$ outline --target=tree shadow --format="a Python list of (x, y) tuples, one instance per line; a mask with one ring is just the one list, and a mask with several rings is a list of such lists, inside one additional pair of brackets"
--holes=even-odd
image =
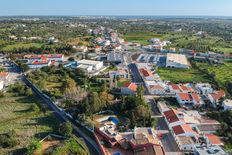
[(42, 138), (45, 134), (45, 136), (52, 132), (52, 133), (56, 133), (58, 132), (59, 122), (55, 117), (53, 114), (49, 114), (49, 115), (40, 116), (40, 117), (30, 119), (34, 122), (36, 123), (27, 123), (23, 125), (28, 126), (46, 126), (51, 128), (51, 132), (39, 132), (35, 134), (37, 135), (34, 135), (38, 138), (41, 138), (42, 135)]
[(16, 113), (26, 113), (31, 111), (31, 108), (27, 108), (29, 109), (21, 110), (16, 110), (12, 112)]
[(17, 148), (19, 149), (15, 149), (14, 152), (13, 150), (11, 154), (14, 155), (26, 155), (27, 149), (25, 148)]

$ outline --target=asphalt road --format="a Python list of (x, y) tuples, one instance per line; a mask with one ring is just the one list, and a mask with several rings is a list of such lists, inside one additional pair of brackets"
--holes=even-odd
[(143, 83), (143, 81), (135, 64), (131, 63), (133, 64), (129, 64), (128, 67), (130, 69), (132, 77), (132, 81), (135, 83)]

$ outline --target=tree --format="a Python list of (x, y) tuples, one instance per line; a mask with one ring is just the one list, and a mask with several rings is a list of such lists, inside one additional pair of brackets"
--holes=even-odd
[(27, 96), (31, 96), (33, 93), (31, 89), (30, 88), (26, 88), (25, 95)]
[(110, 102), (111, 104), (114, 98), (114, 96), (106, 92), (102, 92), (98, 95), (100, 96), (100, 100), (101, 100), (103, 108), (104, 107), (108, 107), (106, 106), (110, 105)]
[(65, 136), (70, 137), (72, 133), (72, 124), (69, 122), (64, 123), (60, 124), (59, 129), (59, 133)]
[(99, 94), (97, 92), (93, 92), (91, 95), (91, 105), (93, 109), (93, 112), (96, 112), (100, 110), (100, 108), (101, 110), (104, 105), (103, 104), (105, 103), (102, 103), (99, 97)]
[(136, 94), (139, 99), (143, 99), (144, 93), (144, 87), (142, 86), (138, 86), (137, 91), (137, 93)]
[(102, 92), (108, 92), (108, 89), (106, 81), (103, 80), (103, 83), (101, 89)]

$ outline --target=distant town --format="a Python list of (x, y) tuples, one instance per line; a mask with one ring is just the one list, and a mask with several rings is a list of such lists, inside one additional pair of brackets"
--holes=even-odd
[[(0, 19), (0, 66), (0, 154), (66, 154), (141, 155), (179, 155), (183, 154), (196, 155), (226, 155), (232, 153), (232, 59), (231, 32), (232, 24), (231, 20), (221, 19), (153, 19), (90, 17), (32, 17)], [(225, 31), (219, 27), (227, 22)]]

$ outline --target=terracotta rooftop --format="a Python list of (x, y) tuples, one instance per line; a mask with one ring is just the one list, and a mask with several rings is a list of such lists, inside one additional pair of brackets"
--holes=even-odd
[(194, 132), (191, 127), (187, 124), (182, 124), (184, 125), (180, 125), (172, 127), (174, 133), (177, 135), (185, 133), (194, 133)]
[(126, 87), (131, 90), (133, 91), (137, 91), (137, 85), (134, 83), (126, 83), (125, 82), (124, 87)]
[(141, 68), (140, 71), (143, 75), (145, 77), (153, 76), (152, 72), (151, 71), (144, 68)]
[(169, 123), (171, 123), (176, 122), (180, 120), (177, 115), (178, 113), (176, 110), (172, 109), (171, 110), (165, 111), (164, 114)]
[(208, 139), (212, 145), (222, 145), (223, 143), (218, 136), (217, 136), (213, 134), (205, 134), (205, 135)]
[(193, 99), (194, 100), (198, 102), (201, 100), (199, 96), (195, 93), (192, 93), (191, 95)]
[(173, 90), (180, 90), (180, 87), (179, 86), (175, 84), (171, 84), (170, 86), (171, 86)]
[(0, 72), (0, 77), (5, 77), (9, 75), (9, 73), (7, 72)]
[(213, 92), (215, 93), (208, 94), (211, 95), (214, 100), (216, 101), (225, 96), (225, 92), (222, 90), (218, 91)]
[(181, 100), (192, 100), (192, 98), (190, 94), (186, 93), (178, 93), (177, 95), (179, 96)]

